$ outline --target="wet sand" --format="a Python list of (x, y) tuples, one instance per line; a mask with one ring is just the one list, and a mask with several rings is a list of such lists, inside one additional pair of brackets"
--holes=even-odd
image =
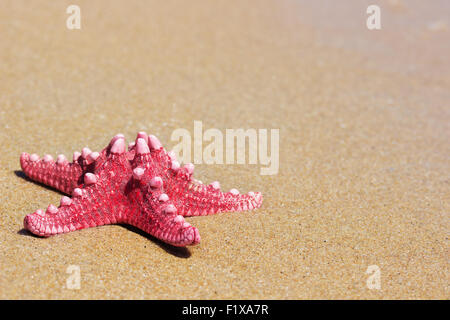
[[(365, 24), (367, 5), (377, 1), (345, 1), (337, 7), (333, 1), (189, 1), (189, 5), (179, 1), (77, 1), (81, 8), (81, 30), (66, 29), (68, 1), (13, 1), (3, 1), (0, 10), (0, 144), (3, 150), (0, 159), (0, 298), (5, 299), (156, 299), (296, 299), (313, 298), (386, 299), (449, 298), (449, 252), (448, 245), (450, 200), (450, 55), (449, 4), (445, 1), (378, 1), (382, 9), (382, 30), (368, 31)], [(23, 178), (18, 160), (21, 152), (69, 156), (86, 145), (93, 150), (101, 150), (113, 135), (121, 131), (129, 141), (142, 129), (158, 136), (168, 150), (177, 143), (169, 139), (174, 129), (185, 128), (192, 131), (194, 120), (202, 121), (204, 128), (280, 129), (280, 167), (278, 175), (261, 176), (259, 165), (196, 165), (195, 177), (206, 183), (219, 179), (224, 190), (262, 191), (265, 202), (258, 211), (186, 218), (199, 229), (203, 240), (197, 247), (172, 248), (131, 227), (109, 226), (88, 229), (44, 239), (35, 237), (23, 230), (23, 216), (51, 203), (58, 204), (61, 194)], [(66, 287), (69, 265), (80, 266), (81, 286), (78, 291)], [(366, 269), (375, 264), (380, 270), (381, 289), (368, 289)]]

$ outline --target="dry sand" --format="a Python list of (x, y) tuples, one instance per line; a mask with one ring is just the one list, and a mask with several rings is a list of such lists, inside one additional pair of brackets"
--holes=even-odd
[[(449, 298), (450, 116), (449, 1), (338, 1), (258, 1), (76, 1), (82, 9), (82, 30), (66, 29), (66, 7), (75, 1), (2, 1), (0, 8), (0, 238), (0, 298), (208, 298), (300, 299), (307, 298)], [(257, 190), (264, 192), (264, 204), (258, 211), (188, 218), (201, 231), (202, 244), (184, 249), (173, 248), (124, 226), (105, 226), (42, 239), (22, 231), (24, 215), (59, 202), (61, 194), (21, 178), (19, 158), (21, 151), (69, 155), (85, 146), (98, 151), (119, 131), (131, 140), (140, 129), (156, 134), (169, 149), (171, 132), (178, 128), (192, 129), (194, 120), (202, 120), (205, 128), (280, 128), (280, 169), (277, 175), (261, 176), (257, 165), (197, 165), (196, 177), (206, 182), (220, 180), (224, 189), (235, 187), (242, 191)], [(365, 26), (367, 4), (379, 3), (382, 9), (382, 30), (370, 31)], [(81, 288), (77, 291), (66, 288), (68, 265), (81, 267)], [(376, 264), (381, 272), (381, 290), (368, 289), (366, 269)]]

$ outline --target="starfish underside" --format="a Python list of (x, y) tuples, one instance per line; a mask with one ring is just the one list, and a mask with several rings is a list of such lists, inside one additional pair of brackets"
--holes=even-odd
[(86, 228), (110, 224), (130, 224), (167, 243), (177, 246), (193, 245), (199, 243), (200, 237), (198, 230), (185, 221), (184, 216), (194, 216), (214, 214), (219, 212), (251, 210), (260, 207), (263, 197), (259, 191), (241, 195), (235, 188), (225, 193), (220, 190), (220, 184), (216, 181), (207, 186), (192, 178), (194, 167), (191, 163), (181, 167), (173, 153), (165, 151), (157, 137), (139, 131), (135, 142), (130, 143), (126, 151), (124, 136), (120, 134), (116, 135), (100, 153), (84, 148), (81, 153), (75, 152), (73, 156), (73, 162), (69, 163), (64, 155), (59, 155), (55, 162), (50, 155), (46, 155), (41, 159), (35, 154), (22, 153), (20, 161), (24, 173), (31, 179), (72, 195), (72, 199), (66, 196), (62, 197), (60, 206), (49, 205), (46, 211), (38, 210), (24, 218), (24, 227), (34, 234), (45, 237)]

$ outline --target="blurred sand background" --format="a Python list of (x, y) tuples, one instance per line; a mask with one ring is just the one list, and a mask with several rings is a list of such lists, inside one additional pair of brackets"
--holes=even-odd
[[(447, 0), (299, 1), (50, 1), (0, 0), (0, 232), (0, 299), (72, 298), (163, 298), (250, 299), (359, 298), (449, 298), (450, 128), (450, 4)], [(202, 244), (184, 249), (173, 248), (124, 226), (107, 226), (41, 239), (22, 231), (24, 215), (59, 202), (61, 194), (20, 177), (19, 153), (70, 154), (87, 145), (94, 151), (103, 148), (114, 134), (121, 132), (133, 140), (137, 131), (145, 130), (158, 136), (168, 149), (176, 143), (169, 140), (173, 130), (184, 127), (192, 131), (194, 119), (203, 121), (204, 128), (280, 128), (280, 169), (278, 175), (260, 176), (258, 165), (197, 165), (195, 176), (207, 183), (219, 179), (224, 190), (235, 187), (242, 191), (263, 191), (264, 203), (258, 211), (187, 219), (201, 231)], [(366, 28), (366, 8), (370, 3), (381, 6), (382, 30), (370, 31)], [(73, 2), (81, 7), (81, 30), (66, 29), (66, 7)], [(366, 269), (373, 264), (381, 269), (381, 290), (368, 290)], [(66, 289), (67, 266), (80, 265), (81, 289)]]

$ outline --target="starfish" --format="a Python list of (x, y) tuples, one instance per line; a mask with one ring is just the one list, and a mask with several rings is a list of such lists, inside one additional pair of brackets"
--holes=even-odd
[(199, 230), (185, 221), (184, 216), (195, 216), (208, 215), (228, 211), (241, 211), (255, 209), (262, 205), (262, 195), (258, 192), (251, 192), (241, 195), (238, 190), (232, 189), (228, 192), (222, 192), (218, 181), (206, 185), (193, 178), (194, 165), (189, 163), (181, 167), (173, 152), (166, 152), (158, 138), (143, 132), (139, 132), (135, 141), (130, 143), (127, 148), (123, 134), (115, 135), (108, 145), (100, 152), (93, 152), (87, 147), (73, 154), (73, 162), (69, 162), (64, 155), (59, 155), (55, 162), (50, 154), (41, 158), (35, 154), (21, 153), (20, 162), (23, 172), (31, 179), (54, 188), (73, 197), (62, 196), (59, 207), (50, 204), (46, 210), (37, 210), (24, 218), (24, 228), (36, 235), (45, 237), (86, 228), (110, 224), (130, 224), (165, 242), (175, 246), (195, 245), (200, 242)]

